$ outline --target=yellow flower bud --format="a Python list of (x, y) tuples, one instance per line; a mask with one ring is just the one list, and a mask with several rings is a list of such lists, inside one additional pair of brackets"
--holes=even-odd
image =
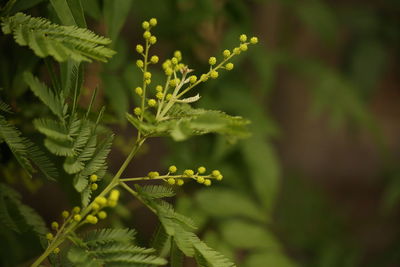
[(202, 166), (198, 168), (198, 173), (201, 174), (205, 173), (206, 172), (206, 168)]
[(248, 48), (249, 47), (245, 44), (241, 44), (240, 46), (240, 50), (242, 51), (246, 51)]
[(173, 185), (174, 185), (176, 181), (175, 180), (174, 178), (170, 178), (167, 180), (168, 184)]
[(245, 34), (241, 34), (239, 38), (241, 42), (246, 42), (247, 40), (247, 36)]
[(151, 63), (155, 64), (158, 63), (159, 59), (158, 56), (154, 55), (153, 55), (150, 60), (151, 62)]
[(105, 211), (101, 211), (98, 213), (98, 217), (101, 219), (105, 219), (107, 217), (107, 213)]
[(143, 68), (144, 64), (144, 62), (143, 61), (139, 59), (139, 60), (136, 61), (136, 63), (137, 67), (142, 68)]
[(96, 182), (98, 180), (98, 176), (96, 174), (92, 174), (91, 176), (90, 174), (90, 181), (92, 182)]
[(75, 215), (74, 215), (73, 219), (75, 219), (73, 220), (77, 222), (81, 221), (82, 218), (81, 215), (77, 214)]
[(184, 184), (184, 180), (180, 179), (178, 179), (176, 183), (178, 186), (182, 186)]
[(145, 31), (143, 35), (144, 39), (149, 39), (151, 37), (151, 33), (149, 31)]
[(74, 212), (72, 213), (79, 213), (81, 210), (81, 208), (77, 206), (75, 207), (74, 207), (72, 211)]
[(210, 57), (209, 60), (209, 64), (211, 65), (215, 65), (217, 61), (215, 57)]
[(163, 87), (161, 85), (157, 85), (156, 88), (157, 93), (158, 92), (162, 92), (163, 91)]
[(99, 184), (93, 183), (90, 188), (93, 192), (94, 191), (98, 189), (98, 185)]
[(219, 170), (213, 170), (211, 174), (212, 174), (212, 176), (216, 177), (222, 174), (220, 172)]
[(218, 78), (219, 74), (217, 71), (213, 70), (210, 74), (211, 78), (214, 79)]
[(137, 46), (136, 44), (136, 51), (139, 53), (143, 53), (144, 49), (142, 45), (138, 44)]
[(228, 58), (231, 54), (230, 50), (227, 50), (227, 49), (223, 51), (223, 54), (224, 58)]
[(108, 200), (107, 204), (109, 207), (113, 207), (117, 206), (117, 201), (113, 200)]
[(98, 203), (93, 203), (92, 205), (92, 209), (95, 210), (95, 211), (100, 209), (100, 207)]
[(237, 47), (233, 49), (233, 53), (237, 55), (239, 55), (241, 52), (240, 48)]
[(151, 18), (150, 21), (149, 20), (151, 26), (153, 27), (157, 25), (157, 19), (155, 18)]
[(155, 44), (157, 42), (157, 38), (155, 36), (151, 36), (149, 40), (150, 44)]
[(61, 215), (63, 215), (61, 216), (65, 219), (69, 217), (69, 212), (65, 210), (64, 210)]
[(232, 63), (227, 63), (225, 66), (226, 69), (228, 70), (232, 70), (234, 68), (234, 64)]
[(195, 82), (196, 84), (197, 79), (198, 78), (194, 75), (192, 75), (192, 77), (191, 75), (189, 79), (190, 83), (194, 84)]
[(107, 199), (104, 197), (96, 197), (95, 199), (95, 203), (99, 204), (101, 206), (105, 206), (107, 203)]
[(98, 221), (97, 217), (92, 215), (87, 215), (86, 220), (87, 222), (92, 224), (96, 224)]
[(149, 22), (145, 21), (144, 21), (142, 24), (143, 29), (147, 30), (147, 28), (148, 30), (150, 25)]
[(114, 189), (110, 192), (109, 199), (111, 200), (118, 201), (120, 194), (119, 190)]
[(208, 75), (206, 74), (202, 74), (200, 79), (202, 80), (200, 81), (206, 82), (208, 79)]
[(223, 177), (221, 174), (217, 176), (216, 179), (216, 180), (220, 181), (224, 178)]
[(177, 50), (174, 52), (174, 58), (175, 56), (178, 60), (179, 62), (182, 58), (182, 56), (181, 51)]
[(46, 235), (46, 239), (50, 241), (53, 240), (54, 237), (52, 233), (47, 233)]
[(171, 60), (172, 64), (176, 65), (177, 63), (178, 65), (178, 59), (175, 57), (174, 56)]
[(58, 254), (60, 252), (60, 248), (56, 247), (53, 251), (54, 254)]
[(212, 185), (210, 184), (212, 183), (210, 179), (206, 179), (205, 178), (204, 185), (208, 186)]
[(53, 230), (57, 230), (59, 226), (59, 224), (58, 223), (54, 221), (54, 222), (51, 223), (51, 227)]
[(205, 182), (205, 181), (204, 177), (201, 177), (201, 176), (197, 178), (197, 182), (201, 184)]
[(157, 92), (156, 94), (156, 98), (160, 100), (162, 100), (162, 99), (164, 95), (162, 92)]
[(172, 75), (173, 73), (173, 72), (172, 68), (168, 68), (165, 70), (165, 74), (168, 76)]
[(155, 172), (149, 172), (147, 176), (151, 179), (158, 178), (156, 177), (160, 176), (158, 172), (154, 171)]
[(175, 165), (171, 165), (173, 166), (170, 166), (168, 170), (169, 170), (170, 173), (176, 173), (177, 171), (177, 167)]
[(186, 169), (188, 170), (185, 170), (183, 174), (188, 177), (192, 177), (194, 175), (194, 171), (190, 169)]
[(148, 101), (148, 105), (151, 107), (155, 107), (157, 104), (156, 100), (154, 99), (149, 99)]
[(151, 79), (152, 76), (150, 72), (145, 72), (144, 74), (144, 78), (147, 79)]
[(135, 93), (139, 95), (140, 97), (143, 93), (143, 89), (140, 87), (136, 87), (135, 89)]
[(169, 93), (169, 94), (166, 95), (166, 100), (169, 101), (172, 97), (173, 95)]
[(135, 112), (133, 113), (137, 116), (140, 116), (142, 113), (141, 108), (139, 107), (135, 107), (133, 111)]
[(250, 43), (253, 44), (254, 44), (258, 43), (258, 38), (257, 37), (253, 37), (250, 39)]

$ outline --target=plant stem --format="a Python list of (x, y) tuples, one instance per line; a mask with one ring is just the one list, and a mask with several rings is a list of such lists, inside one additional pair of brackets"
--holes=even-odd
[[(66, 227), (64, 232), (59, 231), (59, 232), (43, 253), (43, 254), (38, 257), (30, 267), (36, 267), (40, 265), (54, 250), (56, 248), (65, 241), (67, 237), (71, 232), (75, 231), (79, 223), (74, 221), (67, 227)], [(111, 181), (107, 186), (98, 196), (99, 197), (105, 196), (109, 192), (115, 187), (119, 185), (119, 179), (122, 174), (145, 141), (147, 137), (140, 137), (140, 134), (137, 140), (130, 153), (121, 166)], [(94, 201), (92, 201), (80, 214), (83, 219), (90, 211)], [(64, 225), (59, 229), (63, 229)]]

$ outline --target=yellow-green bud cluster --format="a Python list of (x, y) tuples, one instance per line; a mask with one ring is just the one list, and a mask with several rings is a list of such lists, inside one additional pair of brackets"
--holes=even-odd
[(98, 181), (98, 176), (95, 174), (91, 174), (93, 175), (90, 175), (89, 179), (91, 183), (90, 185), (90, 189), (93, 191), (97, 190), (98, 188), (98, 184), (95, 182)]

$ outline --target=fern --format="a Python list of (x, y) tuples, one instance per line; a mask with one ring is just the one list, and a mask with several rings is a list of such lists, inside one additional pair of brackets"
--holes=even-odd
[(229, 140), (234, 141), (239, 138), (243, 138), (248, 137), (249, 134), (246, 126), (250, 122), (238, 116), (230, 116), (220, 111), (199, 109), (194, 109), (186, 104), (175, 104), (168, 114), (167, 120), (156, 123), (143, 122), (128, 113), (126, 116), (129, 122), (146, 136), (170, 136), (176, 141), (182, 141), (194, 135), (201, 135), (209, 133), (218, 133), (228, 138)]
[(5, 185), (0, 183), (0, 220), (3, 225), (17, 232), (23, 232), (28, 230), (32, 230), (40, 236), (44, 236), (47, 231), (47, 229), (43, 220), (33, 209), (26, 205), (21, 202), (21, 196), (15, 191), (11, 188)]
[(37, 170), (32, 166), (34, 165), (48, 178), (53, 179), (58, 176), (57, 170), (55, 169), (54, 165), (48, 158), (44, 152), (39, 149), (39, 148), (26, 138), (21, 136), (21, 132), (15, 127), (8, 123), (4, 116), (0, 115), (0, 140), (3, 139), (9, 147), (12, 152), (20, 164), (27, 172), (30, 176)]
[(136, 189), (141, 190), (141, 193), (146, 195), (147, 197), (156, 199), (159, 198), (169, 197), (173, 197), (175, 194), (174, 190), (170, 187), (168, 187), (160, 185), (149, 185), (141, 187), (140, 187), (137, 185), (135, 185)]
[(93, 60), (97, 60), (105, 62), (116, 53), (105, 46), (111, 43), (111, 40), (97, 35), (89, 30), (72, 26), (62, 26), (52, 23), (48, 20), (43, 18), (37, 18), (17, 12), (14, 16), (3, 18), (2, 25), (2, 31), (6, 34), (13, 34), (15, 41), (22, 46), (29, 46), (34, 52), (39, 57), (53, 56), (57, 61), (62, 62), (71, 59), (78, 62), (85, 61), (90, 62)]
[(55, 115), (60, 119), (63, 120), (65, 115), (64, 112), (64, 104), (65, 98), (60, 94), (56, 94), (51, 90), (47, 86), (41, 82), (29, 72), (26, 72), (23, 74), (24, 80), (32, 91), (52, 112)]
[(4, 102), (0, 100), (0, 111), (8, 113), (12, 113), (11, 107), (7, 104)]
[(102, 229), (90, 232), (83, 240), (82, 244), (78, 247), (76, 246), (71, 249), (68, 254), (68, 257), (72, 264), (76, 266), (131, 266), (166, 265), (166, 260), (152, 254), (156, 250), (152, 249), (143, 248), (133, 245), (134, 239), (135, 231), (130, 229)]

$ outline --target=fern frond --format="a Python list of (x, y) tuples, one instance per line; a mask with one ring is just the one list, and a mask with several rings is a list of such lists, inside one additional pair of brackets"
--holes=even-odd
[(45, 135), (49, 138), (61, 141), (73, 141), (73, 139), (69, 135), (67, 129), (62, 124), (57, 121), (50, 119), (35, 119), (33, 123), (34, 123), (35, 128), (40, 132)]
[(59, 174), (54, 164), (49, 158), (45, 152), (41, 150), (38, 146), (29, 141), (27, 141), (28, 155), (29, 158), (33, 163), (48, 179), (55, 180), (59, 175)]
[(3, 184), (0, 184), (0, 220), (4, 221), (5, 218), (7, 223), (2, 225), (10, 227), (14, 231), (17, 226), (18, 232), (31, 229), (40, 236), (44, 236), (47, 231), (47, 229), (43, 220), (32, 208), (26, 205), (21, 202), (21, 196), (15, 191), (11, 188)]
[(117, 229), (107, 228), (105, 229), (95, 230), (90, 232), (85, 238), (85, 241), (88, 246), (95, 246), (101, 244), (105, 244), (115, 242), (130, 242), (134, 240), (136, 234), (136, 230), (125, 228), (127, 229)]
[(173, 191), (172, 187), (168, 187), (160, 185), (146, 185), (141, 188), (141, 193), (146, 194), (148, 197), (156, 199), (159, 198), (169, 197), (173, 197), (175, 194), (174, 189)]
[(65, 100), (63, 96), (55, 94), (54, 92), (29, 72), (24, 72), (23, 76), (24, 80), (31, 90), (45, 105), (49, 107), (53, 114), (57, 116), (60, 120), (64, 120), (64, 102)]
[(4, 102), (0, 100), (0, 111), (8, 113), (12, 113), (12, 110), (10, 106)]
[(44, 140), (44, 144), (47, 149), (52, 153), (58, 156), (74, 156), (75, 154), (74, 150), (73, 149), (73, 143), (68, 141), (61, 141), (50, 139), (51, 138), (47, 138)]
[(79, 28), (75, 26), (62, 26), (52, 23), (48, 20), (43, 18), (36, 18), (22, 13), (18, 13), (13, 16), (3, 18), (2, 25), (2, 29), (5, 34), (13, 34), (15, 41), (22, 46), (29, 46), (34, 52), (39, 57), (53, 56), (57, 61), (62, 62), (70, 58), (77, 62), (84, 61), (90, 62), (93, 60), (97, 60), (105, 62), (115, 54), (116, 52), (104, 46), (111, 43), (111, 40), (97, 35), (89, 30), (83, 28)]

